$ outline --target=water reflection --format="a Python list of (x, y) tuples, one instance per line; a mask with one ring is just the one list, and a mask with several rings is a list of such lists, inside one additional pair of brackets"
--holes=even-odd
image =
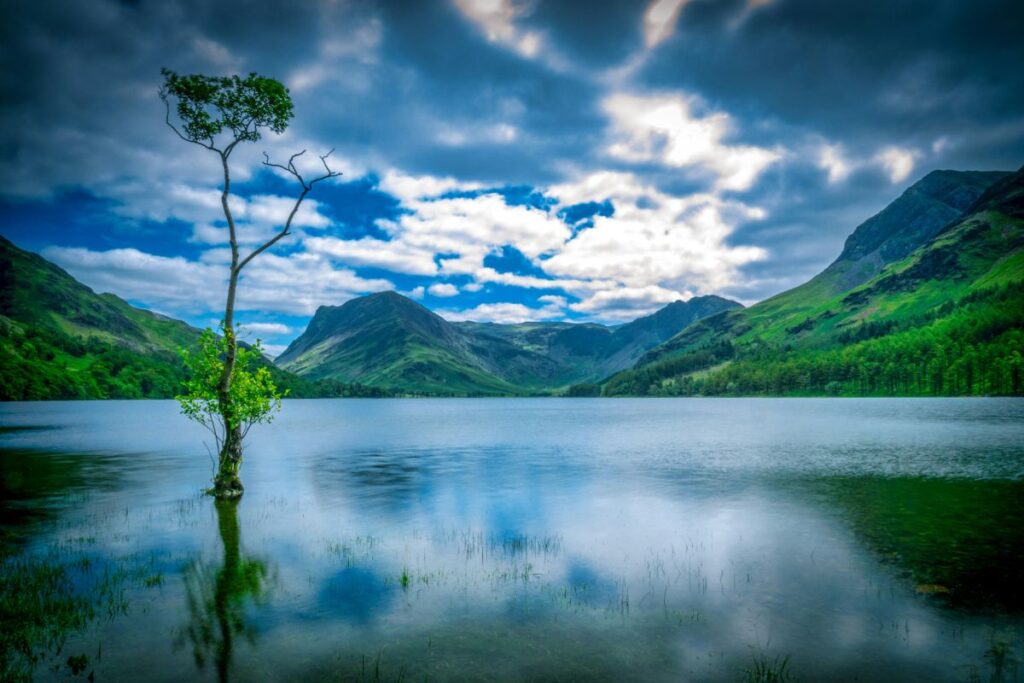
[(216, 512), (219, 536), (223, 550), (222, 561), (215, 566), (195, 559), (186, 567), (184, 574), (189, 622), (178, 640), (179, 646), (187, 642), (191, 647), (196, 666), (202, 671), (212, 660), (219, 682), (229, 681), (235, 637), (242, 637), (250, 644), (255, 644), (256, 632), (248, 617), (249, 605), (262, 603), (272, 576), (266, 561), (243, 554), (238, 516), (239, 500), (217, 500), (213, 502)]
[[(33, 544), (80, 542), (94, 569), (116, 558), (128, 568), (148, 562), (126, 609), (101, 626), (88, 625), (66, 653), (96, 653), (97, 678), (172, 681), (196, 678), (306, 680), (405, 680), (554, 680), (735, 681), (747, 671), (785, 661), (800, 680), (1012, 680), (1021, 651), (1024, 573), (1024, 402), (568, 401), (324, 401), (287, 405), (279, 423), (253, 440), (245, 500), (219, 504), (196, 494), (206, 477), (204, 456), (167, 428), (155, 438), (132, 427), (176, 419), (173, 406), (127, 403), (119, 421), (91, 407), (49, 407), (34, 419), (54, 429), (0, 433), (0, 447), (52, 449), (0, 467), (2, 510), (45, 508), (74, 492), (44, 523), (30, 523)], [(60, 674), (39, 666), (35, 680), (60, 680)], [(102, 452), (67, 456), (72, 447)], [(177, 648), (161, 639), (175, 631)]]
[(966, 479), (859, 477), (837, 477), (801, 482), (801, 487), (822, 499), (838, 518), (850, 526), (884, 564), (895, 567), (917, 594), (926, 596), (947, 606), (975, 611), (1021, 613), (1024, 609), (1024, 565), (1021, 561), (1021, 535), (1024, 531), (1024, 481), (981, 481)]

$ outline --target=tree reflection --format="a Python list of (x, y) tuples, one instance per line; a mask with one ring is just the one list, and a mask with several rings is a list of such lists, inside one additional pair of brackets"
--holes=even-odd
[(202, 671), (212, 659), (220, 682), (228, 681), (234, 640), (237, 635), (254, 644), (256, 632), (246, 618), (246, 608), (249, 603), (260, 603), (270, 583), (268, 565), (260, 559), (243, 556), (241, 549), (240, 529), (237, 513), (239, 500), (214, 500), (223, 552), (223, 561), (218, 567), (196, 559), (184, 570), (189, 620), (188, 626), (179, 637), (177, 645), (191, 644), (196, 665)]

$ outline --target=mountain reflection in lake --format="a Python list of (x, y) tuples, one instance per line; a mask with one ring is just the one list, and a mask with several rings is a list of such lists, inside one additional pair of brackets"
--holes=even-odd
[(0, 405), (0, 512), (3, 516), (0, 663), (8, 677), (56, 680), (93, 675), (95, 680), (742, 680), (760, 666), (786, 669), (801, 680), (1011, 681), (1019, 675), (1024, 616), (1024, 401), (1010, 399), (464, 400), (289, 400), (275, 425), (253, 431), (244, 473), (248, 493), (238, 504), (219, 504), (199, 494), (211, 467), (199, 432), (168, 401)]

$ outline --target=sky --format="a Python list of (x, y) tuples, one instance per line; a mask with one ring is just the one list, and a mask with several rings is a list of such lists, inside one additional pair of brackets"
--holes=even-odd
[(91, 288), (200, 326), (215, 325), (222, 315), (228, 259), (217, 156), (179, 140), (165, 124), (160, 69), (216, 75), (257, 73), (283, 81), (295, 102), (295, 117), (286, 132), (243, 146), (232, 157), (233, 201), (244, 253), (276, 233), (300, 189), (292, 178), (261, 165), (264, 151), (276, 162), (304, 149), (301, 170), (311, 172), (326, 151), (342, 178), (318, 185), (297, 214), (293, 233), (247, 266), (240, 285), (239, 318), (247, 334), (277, 354), (302, 331), (315, 309), (381, 290), (397, 290), (452, 320), (511, 322), (541, 319), (622, 323), (678, 300), (712, 293), (751, 304), (807, 280), (835, 259), (850, 231), (932, 169), (1013, 170), (1024, 164), (1024, 5), (1017, 0), (948, 1), (686, 0), (563, 2), (500, 0), (258, 2), (252, 1), (14, 2), (0, 8), (0, 234), (62, 266)]

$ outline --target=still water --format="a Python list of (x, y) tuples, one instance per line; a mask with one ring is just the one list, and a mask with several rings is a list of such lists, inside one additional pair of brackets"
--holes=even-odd
[(267, 681), (577, 680), (737, 681), (772, 672), (803, 681), (1012, 681), (1024, 670), (1024, 401), (1009, 399), (628, 399), (354, 400), (287, 401), (276, 423), (251, 431), (242, 476), (248, 490), (239, 504), (217, 503), (199, 492), (212, 474), (205, 433), (179, 415), (172, 401), (0, 404), (0, 512), (2, 520), (0, 665), (5, 676), (38, 680)]

